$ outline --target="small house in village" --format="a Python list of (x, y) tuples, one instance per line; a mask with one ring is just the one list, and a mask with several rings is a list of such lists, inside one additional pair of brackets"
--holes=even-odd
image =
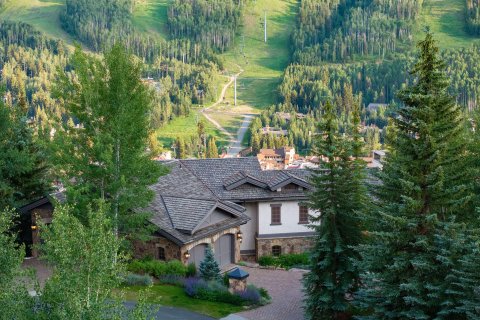
[[(170, 172), (160, 178), (151, 188), (154, 192), (154, 198), (146, 210), (152, 213), (150, 222), (157, 227), (152, 239), (146, 242), (134, 241), (134, 255), (138, 257), (151, 256), (160, 260), (178, 259), (185, 263), (193, 262), (197, 265), (203, 260), (206, 246), (210, 245), (220, 266), (224, 268), (241, 260), (254, 260), (263, 255), (278, 255), (284, 253), (300, 253), (311, 247), (313, 232), (307, 226), (310, 212), (304, 203), (306, 199), (305, 191), (312, 188), (308, 181), (308, 170), (262, 170), (259, 161), (254, 157), (241, 158), (174, 160), (161, 162), (170, 168)], [(46, 198), (21, 209), (24, 214), (38, 217), (48, 223), (53, 210), (51, 199)], [(38, 241), (39, 237), (34, 218), (32, 222), (33, 242)]]

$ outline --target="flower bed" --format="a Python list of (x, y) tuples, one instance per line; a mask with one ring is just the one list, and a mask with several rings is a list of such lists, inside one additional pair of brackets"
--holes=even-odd
[(187, 295), (199, 299), (210, 301), (223, 302), (235, 305), (244, 305), (248, 306), (255, 305), (263, 305), (269, 303), (270, 297), (265, 289), (260, 289), (252, 285), (248, 285), (246, 291), (230, 292), (226, 286), (217, 281), (205, 281), (199, 278), (187, 278), (184, 283), (184, 288)]

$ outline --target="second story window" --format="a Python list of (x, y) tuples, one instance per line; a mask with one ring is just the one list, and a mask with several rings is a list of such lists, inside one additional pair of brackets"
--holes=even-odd
[(273, 204), (275, 205), (271, 205), (271, 225), (280, 225), (281, 223), (281, 205), (279, 204)]
[(299, 224), (308, 224), (308, 207), (304, 205), (299, 205)]

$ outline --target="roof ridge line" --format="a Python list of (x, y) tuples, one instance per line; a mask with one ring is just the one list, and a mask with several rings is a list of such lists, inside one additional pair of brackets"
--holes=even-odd
[(192, 200), (209, 201), (214, 202), (217, 200), (215, 199), (209, 199), (201, 198), (197, 198), (182, 196), (176, 196), (166, 195), (162, 195), (162, 197), (174, 198), (179, 199), (187, 199)]
[[(203, 182), (203, 180), (194, 173), (188, 166), (184, 165), (184, 166), (202, 185), (210, 191), (213, 196), (216, 200), (220, 200), (220, 199), (215, 193), (212, 189), (209, 188), (207, 184)], [(186, 159), (179, 159), (180, 163), (181, 163)], [(198, 159), (193, 159), (196, 160), (200, 160)], [(214, 159), (216, 159), (215, 157)]]
[(174, 229), (176, 229), (172, 219), (170, 213), (166, 204), (164, 200), (163, 195), (160, 195), (160, 197), (167, 213), (168, 217), (173, 228)]

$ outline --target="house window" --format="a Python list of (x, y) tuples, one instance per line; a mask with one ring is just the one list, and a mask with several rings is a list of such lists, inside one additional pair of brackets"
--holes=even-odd
[(166, 260), (165, 253), (165, 248), (161, 247), (158, 247), (158, 259), (164, 261)]
[(271, 225), (280, 225), (281, 223), (281, 205), (271, 205)]
[(272, 246), (272, 255), (275, 256), (279, 256), (281, 253), (281, 246), (275, 245), (276, 246)]
[(308, 220), (309, 217), (308, 212), (308, 207), (304, 205), (299, 205), (299, 224), (308, 224), (309, 221)]

